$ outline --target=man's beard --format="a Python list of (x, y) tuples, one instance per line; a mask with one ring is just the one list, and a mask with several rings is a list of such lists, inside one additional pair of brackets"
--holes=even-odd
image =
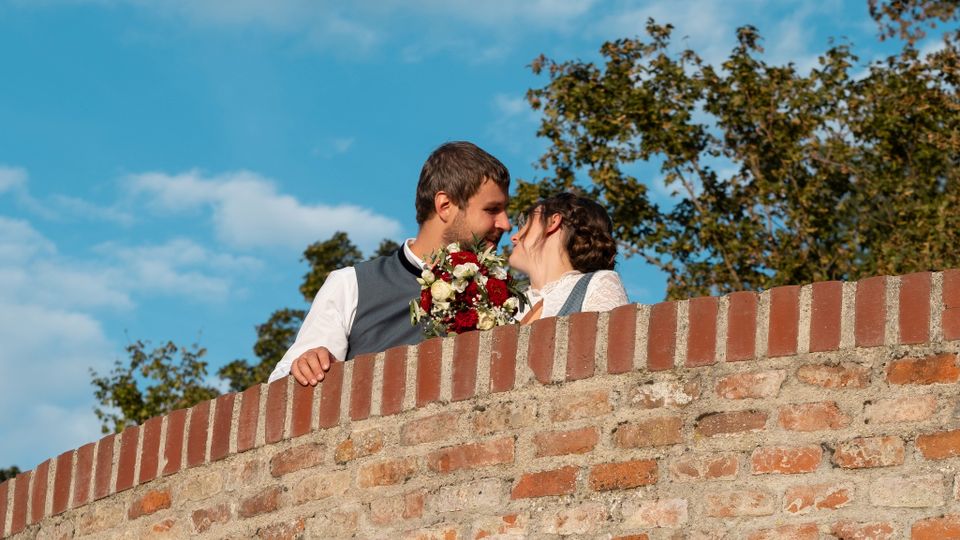
[(462, 245), (472, 245), (477, 240), (485, 240), (495, 249), (499, 243), (502, 233), (496, 228), (480, 233), (474, 233), (467, 227), (462, 213), (455, 216), (450, 226), (444, 231), (443, 238), (444, 246), (454, 242), (458, 242)]

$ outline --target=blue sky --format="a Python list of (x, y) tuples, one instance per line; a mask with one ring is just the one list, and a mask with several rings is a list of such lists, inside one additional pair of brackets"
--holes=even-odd
[[(254, 327), (279, 307), (304, 307), (297, 289), (306, 267), (299, 259), (305, 245), (343, 229), (367, 253), (384, 237), (398, 239), (415, 235), (413, 193), (421, 164), (432, 149), (446, 140), (470, 139), (500, 158), (517, 178), (536, 178), (532, 165), (545, 146), (536, 136), (537, 116), (522, 99), (527, 89), (546, 83), (526, 67), (541, 52), (554, 59), (596, 59), (603, 40), (640, 35), (647, 17), (674, 24), (682, 41), (716, 63), (731, 49), (736, 26), (753, 23), (765, 38), (768, 60), (811, 67), (831, 36), (846, 36), (864, 60), (881, 53), (865, 0), (769, 1), (760, 0), (530, 1), (391, 0), (347, 3), (315, 0), (0, 0), (0, 368), (0, 466), (34, 467), (39, 461), (99, 437), (88, 368), (106, 372), (132, 340), (199, 342), (207, 348), (212, 370), (235, 358), (253, 358)], [(634, 258), (620, 266), (632, 301), (651, 303), (664, 298), (664, 276)], [(651, 183), (658, 176), (655, 167), (647, 166)], [(657, 196), (666, 200), (666, 190), (655, 185)]]

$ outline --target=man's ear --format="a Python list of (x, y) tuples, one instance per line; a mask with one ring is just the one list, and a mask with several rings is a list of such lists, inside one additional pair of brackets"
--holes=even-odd
[(551, 234), (560, 230), (562, 223), (562, 215), (558, 213), (555, 213), (548, 218), (544, 232), (547, 234)]
[(445, 223), (451, 220), (456, 213), (457, 207), (450, 198), (446, 192), (442, 191), (438, 191), (435, 195), (434, 200), (434, 210), (436, 215)]

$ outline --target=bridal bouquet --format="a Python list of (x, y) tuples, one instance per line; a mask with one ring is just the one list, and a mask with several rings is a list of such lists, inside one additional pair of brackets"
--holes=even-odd
[(493, 247), (484, 247), (481, 241), (465, 250), (457, 242), (439, 250), (433, 257), (434, 264), (423, 272), (418, 281), (421, 286), (421, 296), (410, 303), (411, 323), (415, 325), (423, 322), (425, 333), (428, 337), (441, 336), (475, 330), (487, 330), (497, 326), (515, 323), (514, 316), (528, 302), (518, 283), (506, 270), (506, 257), (496, 255)]

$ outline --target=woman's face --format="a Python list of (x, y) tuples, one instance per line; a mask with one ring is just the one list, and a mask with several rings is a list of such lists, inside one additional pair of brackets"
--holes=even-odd
[(508, 261), (509, 265), (519, 271), (528, 274), (538, 258), (541, 246), (537, 244), (542, 237), (543, 227), (540, 219), (542, 210), (538, 208), (534, 210), (511, 238), (513, 249)]

